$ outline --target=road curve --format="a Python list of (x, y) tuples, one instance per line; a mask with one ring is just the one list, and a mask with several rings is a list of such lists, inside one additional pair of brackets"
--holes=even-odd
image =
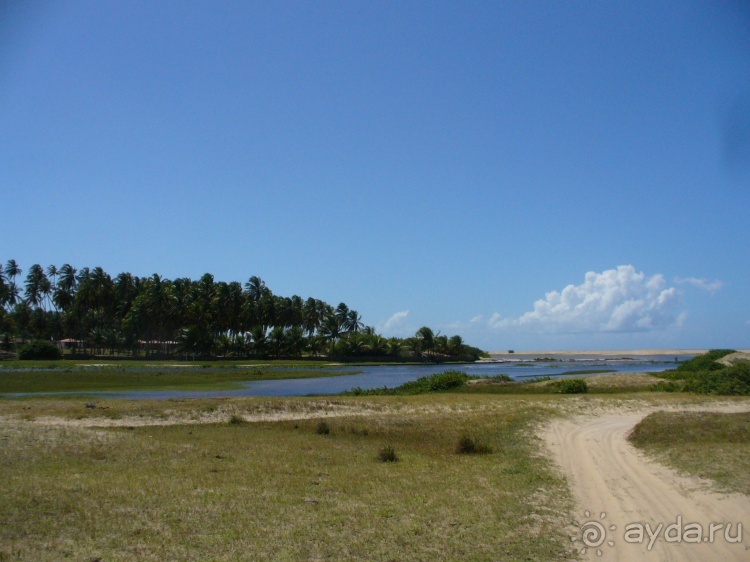
[[(544, 430), (543, 436), (548, 447), (569, 481), (580, 509), (576, 519), (578, 528), (571, 534), (577, 549), (586, 560), (629, 561), (653, 560), (670, 561), (750, 560), (750, 497), (739, 494), (718, 494), (707, 491), (698, 480), (681, 477), (668, 468), (650, 461), (627, 441), (626, 436), (649, 411), (608, 414), (555, 420)], [(723, 408), (710, 408), (711, 411), (747, 411), (749, 406), (731, 405)], [(715, 529), (711, 540), (710, 524), (725, 526)], [(738, 523), (742, 523), (742, 533), (738, 536)], [(726, 538), (727, 523), (733, 524)], [(741, 537), (741, 543), (730, 542)]]

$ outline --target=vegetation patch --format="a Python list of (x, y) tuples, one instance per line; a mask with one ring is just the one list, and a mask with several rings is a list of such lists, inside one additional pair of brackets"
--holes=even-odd
[(724, 490), (750, 494), (750, 413), (668, 412), (658, 412), (645, 417), (631, 432), (629, 440), (637, 447), (680, 472), (714, 481)]
[[(44, 425), (0, 418), (0, 498), (0, 550), (6, 558), (23, 561), (92, 560), (210, 560), (219, 562), (265, 560), (360, 560), (413, 562), (438, 559), (447, 561), (562, 560), (576, 556), (565, 527), (574, 509), (565, 481), (551, 461), (543, 456), (533, 435), (536, 424), (550, 412), (525, 400), (505, 400), (501, 408), (494, 407), (495, 397), (439, 395), (337, 400), (363, 412), (356, 417), (340, 419), (343, 426), (368, 427), (369, 436), (338, 430), (327, 439), (310, 439), (320, 418), (229, 425), (225, 423), (120, 428), (108, 430)], [(172, 404), (117, 401), (118, 409), (137, 408), (148, 419), (170, 407), (199, 416), (210, 403), (244, 413), (257, 399), (182, 402)], [(497, 453), (483, 458), (455, 456), (454, 447), (461, 432), (478, 436)], [(322, 403), (321, 399), (267, 400), (293, 414), (304, 404)], [(36, 408), (70, 410), (70, 401), (29, 401)], [(374, 457), (389, 445), (401, 460), (381, 462)], [(24, 411), (20, 401), (0, 401), (3, 411)], [(388, 413), (371, 413), (376, 404), (387, 404)]]
[(20, 347), (18, 354), (19, 359), (24, 361), (31, 360), (56, 360), (62, 358), (62, 353), (58, 347), (52, 342), (43, 340), (36, 340)]
[(734, 352), (734, 350), (722, 349), (720, 350), (712, 350), (705, 354), (696, 357), (682, 364), (676, 369), (660, 373), (656, 376), (672, 381), (674, 385), (658, 384), (654, 385), (654, 390), (680, 390), (702, 394), (731, 395), (750, 395), (750, 361), (740, 361), (728, 366), (718, 362), (718, 360)]
[(316, 428), (316, 433), (320, 435), (329, 435), (331, 431), (331, 427), (329, 423), (325, 420), (321, 420), (318, 424)]
[(134, 391), (143, 390), (212, 390), (241, 388), (241, 383), (250, 381), (337, 376), (352, 374), (356, 371), (328, 371), (321, 369), (230, 369), (148, 368), (144, 369), (132, 368), (110, 368), (92, 367), (84, 370), (78, 369), (57, 369), (49, 371), (11, 372), (0, 372), (0, 394), (50, 392)]
[(492, 453), (492, 448), (488, 445), (479, 441), (471, 435), (465, 434), (459, 438), (455, 453), (460, 454), (488, 454)]
[(378, 460), (381, 462), (397, 462), (399, 459), (397, 455), (393, 446), (389, 444), (380, 449), (378, 456)]
[(548, 386), (554, 388), (556, 392), (564, 394), (573, 394), (588, 393), (589, 390), (588, 385), (584, 379), (562, 379), (551, 382)]
[(393, 388), (384, 387), (372, 389), (364, 389), (357, 387), (343, 393), (343, 395), (356, 396), (393, 395), (413, 395), (452, 390), (464, 386), (471, 377), (463, 372), (453, 370), (440, 373), (438, 373), (407, 382), (397, 387)]

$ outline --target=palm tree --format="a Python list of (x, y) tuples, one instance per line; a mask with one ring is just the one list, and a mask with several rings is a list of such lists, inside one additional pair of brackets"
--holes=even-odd
[(320, 331), (321, 335), (325, 337), (331, 344), (331, 354), (333, 354), (336, 342), (341, 336), (341, 331), (342, 327), (339, 318), (336, 314), (328, 314), (323, 321)]
[(9, 277), (12, 284), (15, 284), (15, 277), (21, 274), (22, 272), (21, 268), (20, 268), (15, 260), (11, 258), (7, 263), (5, 267), (5, 274)]
[(285, 346), (286, 340), (286, 335), (283, 326), (275, 326), (271, 331), (269, 338), (274, 351), (275, 358), (279, 358), (283, 351)]
[(8, 303), (13, 306), (19, 302), (19, 292), (14, 278), (22, 273), (22, 271), (15, 260), (11, 258), (7, 263), (5, 267), (5, 273), (10, 283), (8, 299)]
[(364, 326), (362, 320), (361, 315), (358, 314), (356, 310), (349, 310), (346, 316), (345, 326), (348, 332), (358, 333)]
[(338, 320), (340, 328), (346, 328), (349, 316), (349, 308), (345, 303), (341, 302), (335, 309), (334, 314)]
[(393, 337), (395, 338), (390, 338), (387, 342), (387, 353), (394, 357), (399, 357), (401, 354), (404, 345), (401, 339)]
[(421, 350), (426, 352), (429, 354), (434, 353), (435, 341), (435, 334), (430, 328), (425, 326), (421, 328), (416, 332), (415, 336), (420, 343)]
[(376, 334), (372, 334), (367, 336), (369, 339), (368, 347), (370, 352), (373, 356), (381, 356), (386, 355), (388, 348), (388, 340), (381, 336)]
[(292, 355), (299, 358), (307, 345), (307, 341), (305, 337), (302, 327), (298, 326), (294, 326), (288, 330), (287, 329), (286, 338), (288, 348)]
[(248, 296), (251, 300), (256, 302), (271, 294), (271, 291), (266, 286), (265, 282), (257, 276), (252, 276), (245, 285)]
[(45, 296), (51, 291), (51, 284), (46, 276), (43, 268), (38, 264), (34, 264), (29, 269), (25, 283), (25, 291), (26, 295), (25, 300), (28, 304), (34, 308), (39, 308), (43, 305)]
[(75, 291), (77, 286), (76, 269), (69, 264), (64, 264), (58, 272), (60, 278), (53, 296), (53, 300), (56, 307), (64, 312), (66, 312), (71, 309), (74, 302)]
[(450, 354), (455, 356), (459, 356), (463, 354), (464, 343), (462, 337), (459, 335), (453, 335), (449, 340), (448, 345), (448, 349)]
[(52, 284), (50, 294), (51, 295), (50, 300), (54, 308), (57, 309), (57, 308), (54, 302), (54, 295), (57, 289), (57, 280), (58, 270), (55, 265), (49, 265), (47, 269), (47, 276), (52, 278)]
[(1, 267), (0, 270), (0, 307), (4, 312), (4, 307), (7, 303), (10, 297), (10, 287), (5, 274)]
[(265, 357), (267, 347), (266, 330), (262, 326), (258, 325), (250, 330), (251, 347), (253, 354), (257, 357)]

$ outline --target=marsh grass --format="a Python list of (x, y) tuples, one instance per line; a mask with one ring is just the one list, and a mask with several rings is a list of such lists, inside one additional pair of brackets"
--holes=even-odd
[(50, 371), (9, 372), (0, 370), (0, 394), (48, 392), (86, 392), (128, 390), (153, 390), (208, 389), (215, 390), (241, 388), (241, 383), (249, 381), (323, 377), (354, 374), (357, 370), (347, 371), (329, 371), (322, 369), (246, 369), (218, 369), (214, 368), (198, 369), (177, 368), (147, 369), (119, 368), (115, 369), (110, 367), (67, 370), (54, 369)]
[[(342, 400), (338, 405), (367, 412), (365, 417), (337, 418), (337, 427), (356, 427), (358, 431), (334, 431), (325, 439), (311, 439), (321, 418), (228, 425), (226, 411), (245, 412), (256, 407), (259, 401), (175, 402), (170, 406), (186, 417), (216, 405), (221, 423), (105, 429), (40, 425), (0, 416), (0, 499), (0, 553), (15, 560), (103, 559), (108, 560), (394, 560), (551, 560), (571, 557), (571, 547), (565, 528), (572, 506), (564, 479), (541, 454), (533, 428), (549, 411), (523, 398), (441, 395)], [(497, 454), (482, 456), (455, 456), (454, 446), (461, 433), (480, 435)], [(82, 404), (42, 407), (41, 401), (30, 402), (36, 414), (56, 410), (69, 419), (78, 411), (96, 414)], [(262, 401), (270, 412), (273, 405), (296, 411), (310, 411), (323, 400)], [(400, 462), (373, 462), (373, 453), (391, 445)], [(154, 419), (173, 415), (154, 402)], [(145, 407), (120, 405), (121, 413), (127, 416)], [(22, 411), (23, 403), (14, 403), (2, 410)]]
[(683, 473), (714, 481), (721, 490), (750, 494), (750, 413), (668, 412), (658, 412), (645, 417), (634, 429), (628, 438), (634, 445), (663, 463)]

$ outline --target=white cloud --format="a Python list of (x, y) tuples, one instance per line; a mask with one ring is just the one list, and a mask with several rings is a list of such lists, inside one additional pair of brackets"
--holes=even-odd
[(680, 324), (685, 317), (677, 312), (681, 297), (675, 287), (667, 287), (663, 276), (659, 274), (648, 277), (630, 265), (623, 265), (601, 273), (587, 272), (583, 283), (579, 285), (569, 285), (561, 291), (549, 291), (544, 298), (535, 302), (534, 309), (515, 319), (501, 319), (499, 314), (494, 314), (487, 323), (493, 328), (514, 327), (538, 333), (643, 332)]
[(687, 284), (702, 290), (708, 291), (709, 293), (714, 294), (723, 288), (724, 284), (721, 280), (716, 280), (710, 281), (706, 279), (690, 277), (688, 278), (676, 278), (675, 282), (679, 284)]
[(392, 335), (402, 329), (403, 329), (410, 312), (408, 309), (404, 311), (396, 312), (382, 324), (378, 325), (377, 330), (385, 335)]

